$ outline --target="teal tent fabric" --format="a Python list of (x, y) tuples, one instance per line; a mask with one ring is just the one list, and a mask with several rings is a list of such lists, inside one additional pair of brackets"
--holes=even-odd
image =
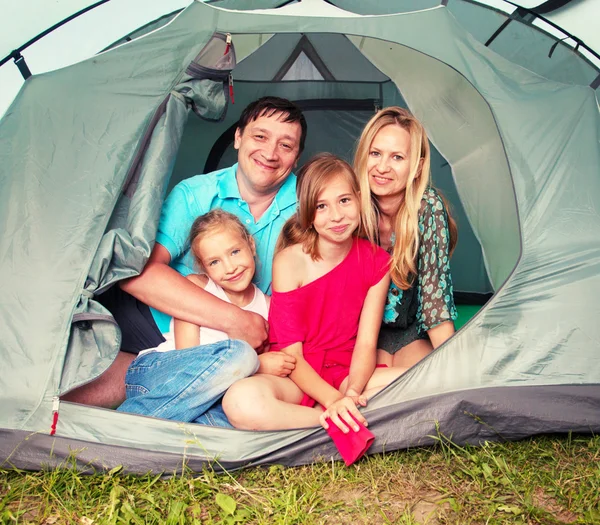
[[(449, 341), (373, 399), (365, 411), (377, 438), (373, 452), (429, 443), (437, 424), (459, 443), (498, 438), (514, 439), (544, 431), (600, 431), (600, 363), (597, 295), (600, 290), (600, 180), (600, 117), (595, 90), (577, 80), (567, 84), (531, 71), (485, 45), (463, 28), (450, 6), (365, 17), (321, 2), (308, 0), (276, 9), (241, 12), (195, 1), (166, 24), (134, 40), (67, 68), (29, 78), (0, 122), (0, 287), (4, 294), (0, 309), (0, 351), (6, 370), (0, 383), (1, 456), (11, 464), (33, 467), (60, 462), (71, 445), (94, 450), (97, 456), (81, 455), (100, 469), (121, 461), (132, 471), (160, 470), (185, 459), (197, 467), (216, 458), (228, 467), (265, 463), (301, 464), (336, 454), (321, 428), (255, 433), (188, 425), (56, 401), (58, 395), (103, 373), (117, 353), (120, 335), (109, 313), (96, 302), (96, 295), (118, 280), (140, 272), (152, 248), (162, 200), (170, 187), (183, 178), (203, 171), (207, 161), (228, 162), (227, 144), (219, 154), (216, 144), (228, 136), (245, 104), (265, 94), (285, 96), (304, 106), (309, 122), (308, 155), (322, 148), (350, 157), (357, 132), (376, 108), (397, 103), (408, 106), (424, 123), (435, 147), (434, 180), (455, 202), (464, 251), (453, 259), (460, 291), (495, 294), (470, 322)], [(238, 63), (233, 69), (235, 104), (228, 100), (221, 81), (192, 78), (189, 68), (216, 33), (231, 33)], [(307, 59), (326, 67), (334, 79), (274, 78), (309, 39)], [(49, 435), (55, 408), (60, 413), (54, 437)], [(328, 15), (314, 16), (320, 5)], [(302, 75), (302, 67), (287, 69)]]

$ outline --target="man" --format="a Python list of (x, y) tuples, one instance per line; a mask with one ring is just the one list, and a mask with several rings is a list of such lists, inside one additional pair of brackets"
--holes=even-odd
[(264, 97), (250, 104), (242, 113), (235, 135), (234, 147), (238, 150), (238, 165), (205, 175), (199, 175), (181, 182), (173, 190), (163, 205), (155, 246), (141, 275), (122, 282), (121, 288), (126, 294), (115, 293), (104, 302), (115, 317), (123, 332), (122, 350), (110, 368), (97, 380), (65, 395), (64, 400), (113, 408), (125, 399), (124, 379), (128, 367), (140, 350), (156, 346), (164, 340), (160, 332), (168, 330), (168, 315), (199, 325), (225, 331), (231, 339), (245, 340), (260, 353), (267, 340), (267, 323), (260, 315), (243, 310), (206, 292), (186, 279), (185, 275), (195, 272), (187, 238), (193, 219), (215, 208), (221, 208), (239, 217), (255, 239), (259, 261), (255, 282), (262, 291), (270, 292), (273, 251), (283, 223), (296, 211), (295, 178), (291, 173), (304, 147), (307, 125), (300, 109), (289, 101), (275, 97)]

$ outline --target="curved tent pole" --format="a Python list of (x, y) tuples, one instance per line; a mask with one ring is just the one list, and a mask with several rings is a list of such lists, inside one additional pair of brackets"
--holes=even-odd
[(108, 2), (110, 0), (99, 0), (99, 1), (77, 12), (52, 26), (36, 36), (18, 48), (14, 50), (7, 56), (0, 60), (0, 67), (11, 59), (13, 59), (25, 79), (30, 77), (31, 73), (25, 62), (24, 56), (22, 58), (21, 52), (47, 35), (57, 29), (74, 19), (99, 6)]
[(509, 0), (502, 0), (505, 2), (517, 8), (492, 36), (488, 40), (484, 45), (489, 46), (492, 42), (512, 20), (520, 18), (524, 19), (526, 14), (541, 20), (553, 28), (562, 32), (566, 38), (558, 39), (555, 45), (563, 40), (569, 39), (574, 41), (576, 45), (574, 49), (576, 51), (580, 46), (590, 53), (600, 61), (600, 54), (596, 52), (588, 46), (580, 39), (545, 17), (543, 15), (551, 12), (570, 3), (573, 0), (548, 0), (535, 8), (525, 8)]
[[(543, 14), (549, 13), (566, 5), (573, 0), (547, 0), (535, 8), (531, 9), (525, 8), (509, 0), (503, 0), (507, 3), (517, 8), (515, 12), (508, 18), (488, 40), (484, 45), (489, 46), (513, 19), (524, 18), (524, 15), (531, 15), (538, 18), (554, 28), (562, 32), (567, 38), (558, 40), (551, 50), (552, 53), (556, 45), (563, 40), (570, 39), (576, 43), (575, 52), (580, 47), (584, 48), (600, 61), (600, 55), (589, 47), (581, 40), (554, 23), (544, 17)], [(74, 19), (108, 2), (110, 0), (99, 0), (99, 1), (75, 13), (42, 32), (0, 60), (0, 67), (13, 58), (24, 79), (30, 78), (31, 73), (21, 53), (30, 46), (52, 32)], [(277, 7), (284, 6), (294, 0), (283, 0)], [(216, 4), (224, 0), (206, 0), (206, 3), (212, 4)], [(445, 6), (448, 0), (440, 0), (440, 4)], [(592, 82), (595, 83), (600, 82), (600, 75)], [(335, 5), (328, 0), (323, 0), (327, 3)], [(473, 1), (479, 5), (479, 2)]]
[(561, 8), (573, 1), (571, 0), (547, 0), (536, 7), (531, 9), (538, 14), (546, 14)]

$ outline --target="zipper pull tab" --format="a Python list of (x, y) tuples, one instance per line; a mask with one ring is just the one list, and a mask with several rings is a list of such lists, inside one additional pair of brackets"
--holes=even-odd
[(224, 55), (228, 55), (227, 54), (231, 48), (232, 38), (230, 33), (226, 33), (226, 45), (224, 53)]
[(50, 435), (55, 435), (59, 414), (59, 412), (60, 400), (58, 396), (53, 397), (52, 414), (52, 422), (50, 431)]
[(230, 98), (232, 104), (234, 104), (234, 95), (233, 80), (231, 72), (228, 77), (229, 90), (229, 94)]

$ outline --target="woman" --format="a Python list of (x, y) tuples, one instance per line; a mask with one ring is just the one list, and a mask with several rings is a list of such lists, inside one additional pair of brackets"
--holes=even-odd
[(453, 298), (453, 291), (449, 260), (455, 246), (457, 237), (456, 224), (449, 214), (443, 198), (430, 184), (430, 152), (428, 138), (420, 122), (405, 109), (398, 107), (389, 107), (378, 112), (367, 124), (361, 135), (355, 157), (354, 167), (360, 181), (361, 198), (367, 236), (391, 254), (391, 281), (378, 343), (378, 363), (396, 367), (410, 367), (447, 340), (455, 331), (453, 322), (457, 316)]

